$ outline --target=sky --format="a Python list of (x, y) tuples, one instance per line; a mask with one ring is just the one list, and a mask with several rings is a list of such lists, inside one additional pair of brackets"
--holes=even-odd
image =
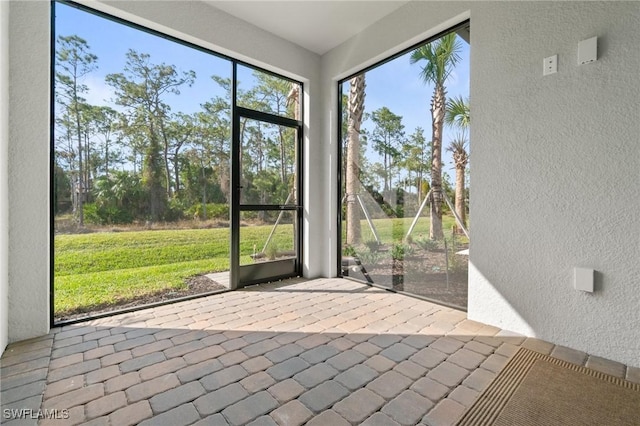
[[(98, 58), (98, 68), (84, 79), (84, 83), (91, 89), (85, 97), (89, 103), (96, 105), (114, 104), (107, 101), (114, 98), (112, 88), (105, 83), (105, 75), (123, 71), (126, 61), (126, 53), (130, 49), (149, 54), (153, 64), (163, 63), (175, 65), (179, 72), (193, 70), (196, 74), (196, 80), (192, 87), (182, 86), (180, 96), (174, 96), (169, 100), (173, 112), (193, 113), (200, 110), (201, 104), (217, 96), (225, 96), (224, 92), (210, 77), (215, 74), (225, 78), (231, 78), (231, 63), (215, 55), (177, 43), (60, 3), (55, 3), (56, 22), (55, 26), (56, 36), (78, 35), (87, 41), (91, 50)], [(410, 135), (419, 126), (425, 130), (424, 135), (429, 141), (431, 134), (430, 103), (434, 88), (425, 84), (419, 76), (421, 64), (410, 65), (409, 54), (406, 54), (366, 73), (366, 89), (365, 112), (370, 112), (386, 105), (392, 112), (403, 117), (406, 135)], [(448, 97), (459, 96), (468, 97), (469, 87), (469, 45), (462, 41), (461, 61), (446, 83)], [(253, 83), (249, 68), (239, 67), (240, 88), (246, 88)], [(444, 171), (454, 178), (455, 174), (450, 154), (443, 150)], [(457, 132), (452, 129), (445, 129), (443, 143), (445, 148)], [(363, 127), (372, 130), (371, 122), (364, 122)]]
[(76, 34), (88, 42), (91, 52), (98, 56), (98, 69), (85, 79), (84, 83), (91, 89), (85, 97), (90, 104), (102, 105), (113, 97), (113, 90), (104, 81), (107, 74), (122, 72), (126, 62), (126, 54), (130, 48), (150, 55), (152, 64), (162, 63), (175, 65), (179, 72), (192, 70), (196, 72), (196, 81), (192, 87), (182, 86), (180, 96), (174, 96), (171, 100), (172, 111), (190, 113), (200, 110), (200, 104), (218, 96), (224, 96), (224, 92), (210, 77), (215, 74), (227, 78), (231, 78), (231, 62), (213, 55), (139, 30), (57, 2), (55, 6), (56, 21), (55, 25), (56, 37)]

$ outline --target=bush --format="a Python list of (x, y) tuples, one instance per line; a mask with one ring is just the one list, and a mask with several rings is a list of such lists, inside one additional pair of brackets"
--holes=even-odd
[(98, 225), (102, 225), (102, 219), (98, 212), (98, 208), (95, 203), (84, 203), (83, 208), (84, 222)]
[(391, 256), (393, 260), (403, 260), (406, 256), (410, 256), (415, 252), (412, 246), (405, 244), (394, 244), (391, 251)]
[(125, 224), (132, 223), (134, 218), (130, 212), (112, 205), (99, 206), (95, 203), (87, 203), (83, 205), (83, 210), (85, 222), (98, 225)]
[(422, 249), (427, 251), (434, 250), (438, 248), (439, 248), (439, 243), (437, 240), (433, 240), (428, 238), (420, 238), (415, 240), (415, 244)]
[[(206, 220), (214, 219), (225, 220), (229, 220), (229, 204), (209, 203), (206, 206)], [(203, 208), (201, 203), (193, 205), (184, 211), (184, 215), (189, 218), (195, 218), (204, 219), (204, 214)]]
[(225, 220), (229, 220), (229, 204), (209, 204), (207, 206), (209, 214), (213, 217), (217, 219)]
[(372, 265), (376, 264), (382, 259), (382, 255), (379, 252), (375, 251), (365, 250), (357, 254), (359, 258), (362, 263), (368, 265)]
[(348, 245), (344, 246), (346, 247), (343, 247), (342, 255), (345, 256), (353, 257), (356, 256), (356, 251), (352, 246)]
[(168, 222), (173, 222), (178, 220), (183, 219), (184, 215), (183, 211), (184, 209), (180, 202), (176, 200), (170, 200), (169, 204), (163, 216), (163, 219)]

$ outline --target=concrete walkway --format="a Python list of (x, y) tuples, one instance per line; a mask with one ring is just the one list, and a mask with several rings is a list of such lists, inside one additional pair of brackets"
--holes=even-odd
[(10, 345), (1, 359), (1, 384), (2, 424), (181, 425), (356, 425), (451, 425), (495, 376), (520, 345), (640, 383), (640, 370), (536, 339), (527, 338), (466, 319), (466, 313), (343, 279), (295, 279), (102, 319), (52, 330), (48, 336)]

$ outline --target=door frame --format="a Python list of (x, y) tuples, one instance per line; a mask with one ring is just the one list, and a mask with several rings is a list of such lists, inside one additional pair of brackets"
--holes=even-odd
[[(302, 276), (303, 220), (303, 210), (301, 200), (303, 200), (303, 148), (302, 139), (303, 125), (302, 121), (246, 108), (237, 105), (237, 68), (235, 62), (233, 68), (232, 115), (233, 119), (232, 128), (231, 161), (230, 240), (230, 289), (235, 289), (254, 284), (298, 276)], [(267, 204), (263, 205), (241, 204), (241, 173), (242, 169), (241, 158), (242, 141), (240, 139), (240, 127), (241, 117), (296, 129), (296, 153), (295, 164), (297, 177), (296, 182), (296, 197), (295, 204)], [(242, 211), (266, 211), (289, 211), (294, 212), (295, 221), (297, 225), (294, 240), (296, 255), (294, 259), (289, 259), (269, 262), (253, 265), (240, 265), (240, 215)], [(304, 93), (302, 83), (294, 82), (300, 85), (300, 93)], [(302, 111), (302, 101), (299, 107)]]

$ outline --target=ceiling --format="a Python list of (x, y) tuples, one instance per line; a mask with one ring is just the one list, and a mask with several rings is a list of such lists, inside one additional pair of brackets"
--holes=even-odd
[(347, 40), (375, 22), (407, 3), (407, 0), (378, 1), (365, 0), (349, 1), (327, 0), (323, 1), (311, 0), (299, 0), (277, 1), (268, 0), (240, 1), (204, 0), (208, 4), (311, 51), (321, 55)]

